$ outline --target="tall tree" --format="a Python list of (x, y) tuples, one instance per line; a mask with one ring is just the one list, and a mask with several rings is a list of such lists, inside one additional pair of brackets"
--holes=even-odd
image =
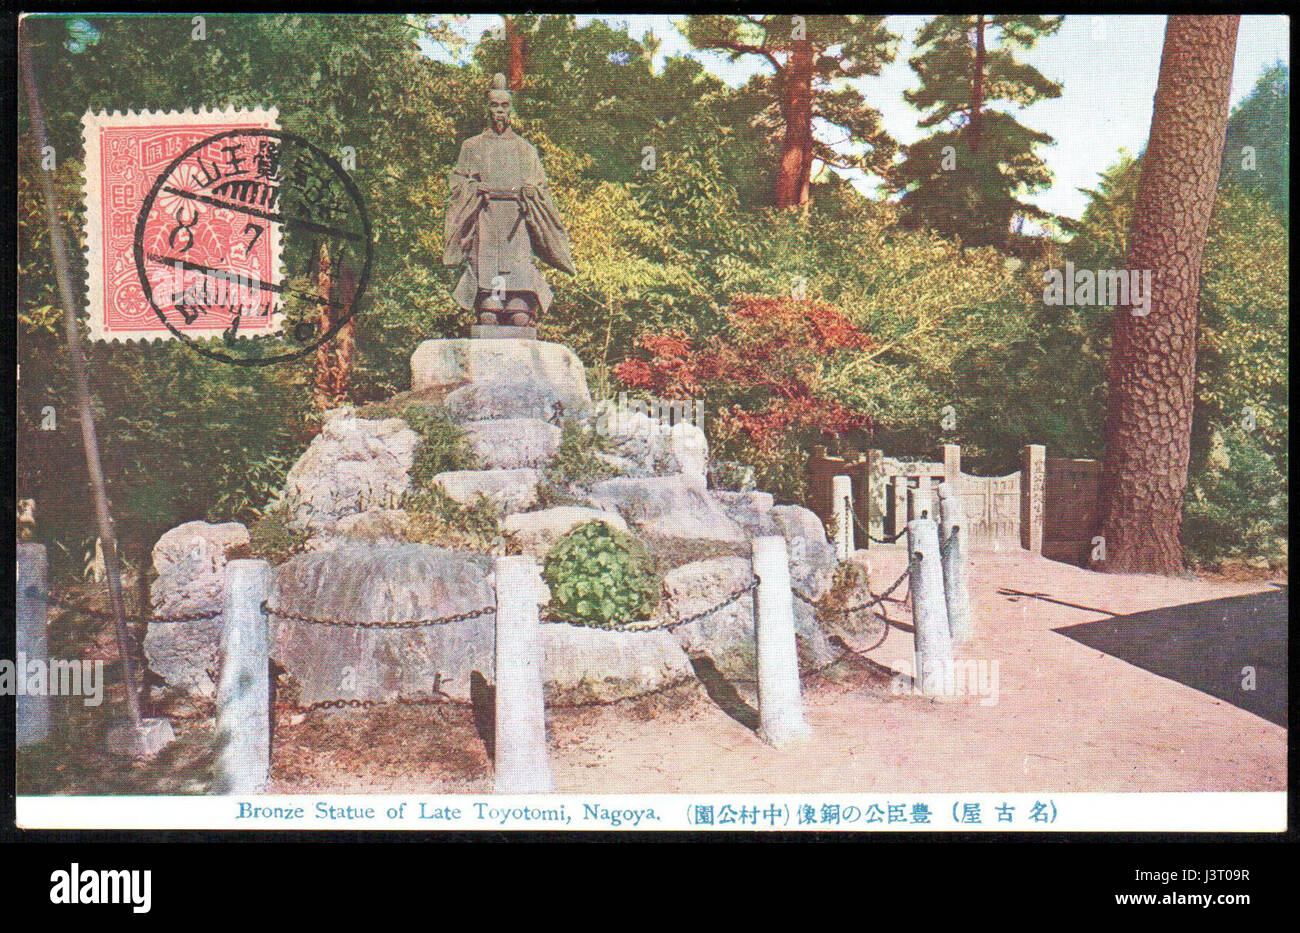
[(1234, 109), (1228, 121), (1224, 151), (1222, 182), (1266, 197), (1274, 210), (1286, 218), (1289, 212), (1289, 68), (1279, 61), (1263, 71), (1249, 95)]
[(1188, 470), (1195, 384), (1197, 325), (1202, 259), (1219, 179), (1239, 16), (1170, 16), (1167, 25), (1148, 146), (1144, 156), (1129, 241), (1128, 269), (1152, 272), (1149, 313), (1140, 315), (1123, 306), (1116, 311), (1109, 377), (1105, 465), (1102, 489), (1102, 534), (1105, 540), (1105, 560), (1098, 567), (1115, 572), (1177, 573), (1184, 569), (1180, 535)]
[[(896, 145), (883, 128), (879, 112), (868, 105), (861, 93), (845, 81), (876, 74), (895, 57), (897, 36), (885, 29), (884, 16), (709, 15), (688, 17), (681, 30), (694, 48), (725, 52), (733, 61), (749, 55), (762, 60), (770, 70), (752, 80), (770, 99), (772, 108), (780, 115), (772, 198), (777, 207), (799, 206), (808, 203), (814, 159), (832, 166), (884, 173), (896, 153)], [(847, 135), (831, 144), (815, 137), (818, 122), (837, 128)], [(846, 155), (839, 150), (839, 144), (852, 142), (855, 152)]]
[(528, 48), (527, 33), (535, 24), (535, 16), (513, 16), (503, 15), (507, 54), (506, 71), (508, 88), (518, 91), (524, 87)]
[(891, 180), (891, 190), (904, 192), (901, 201), (906, 222), (959, 236), (970, 245), (1005, 245), (1014, 216), (1043, 217), (1043, 211), (1019, 199), (1051, 182), (1051, 174), (1034, 148), (1054, 142), (1050, 136), (1025, 127), (1008, 113), (990, 106), (1001, 101), (1022, 107), (1060, 96), (1062, 87), (1016, 57), (1059, 29), (1062, 16), (938, 15), (921, 29), (915, 41), (922, 52), (908, 62), (921, 80), (921, 88), (904, 92), (905, 99), (924, 114), (918, 126), (939, 130), (906, 148), (904, 160)]

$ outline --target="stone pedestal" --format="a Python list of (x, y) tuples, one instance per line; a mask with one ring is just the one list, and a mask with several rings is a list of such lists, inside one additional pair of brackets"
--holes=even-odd
[(533, 326), (479, 325), (470, 325), (470, 338), (475, 339), (504, 339), (537, 340), (537, 328)]

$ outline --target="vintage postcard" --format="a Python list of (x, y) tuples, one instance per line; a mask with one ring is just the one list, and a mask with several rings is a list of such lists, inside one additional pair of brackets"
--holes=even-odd
[(1288, 832), (1289, 18), (1270, 14), (955, 14), (918, 13), (28, 14), (19, 24), (15, 654), (0, 661), (0, 692), (16, 697), (16, 813), (21, 830), (287, 830), (938, 834)]

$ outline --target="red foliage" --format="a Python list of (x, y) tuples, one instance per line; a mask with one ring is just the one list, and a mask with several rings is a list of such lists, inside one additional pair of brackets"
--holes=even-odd
[(714, 338), (697, 350), (682, 332), (642, 335), (638, 343), (647, 356), (628, 359), (615, 367), (615, 375), (630, 388), (641, 389), (666, 398), (697, 397), (706, 392), (715, 399), (715, 423), (724, 434), (742, 433), (756, 448), (772, 450), (791, 429), (815, 429), (836, 435), (868, 426), (867, 418), (818, 393), (818, 372), (822, 361), (835, 352), (869, 347), (870, 339), (832, 306), (811, 300), (745, 295), (736, 297), (727, 313), (732, 339)]

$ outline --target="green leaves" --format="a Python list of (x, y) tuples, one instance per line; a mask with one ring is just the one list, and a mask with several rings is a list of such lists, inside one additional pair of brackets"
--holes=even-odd
[(612, 528), (602, 521), (594, 520), (577, 526), (557, 541), (546, 558), (542, 574), (552, 592), (551, 611), (556, 618), (614, 627), (650, 618), (658, 602), (659, 585), (652, 569), (651, 558), (643, 545), (629, 534)]
[(422, 441), (415, 454), (410, 473), (414, 487), (418, 489), (428, 488), (437, 474), (448, 471), (477, 469), (482, 466), (469, 444), (463, 429), (440, 413), (414, 405), (409, 405), (398, 415), (417, 433), (421, 435)]
[(1023, 16), (936, 16), (916, 36), (921, 52), (909, 62), (921, 81), (920, 89), (904, 91), (904, 98), (923, 113), (917, 124), (938, 131), (908, 147), (888, 186), (903, 195), (901, 201), (907, 220), (949, 236), (958, 235), (967, 245), (1006, 245), (1010, 223), (1015, 216), (1041, 216), (1043, 212), (1019, 199), (1051, 183), (1050, 173), (1034, 148), (1052, 143), (1051, 137), (1027, 128), (1005, 111), (990, 108), (990, 103), (1005, 102), (1020, 108), (1061, 95), (1062, 87), (1016, 57), (1016, 53), (1032, 47), (1040, 38), (1056, 33), (1062, 17)]

